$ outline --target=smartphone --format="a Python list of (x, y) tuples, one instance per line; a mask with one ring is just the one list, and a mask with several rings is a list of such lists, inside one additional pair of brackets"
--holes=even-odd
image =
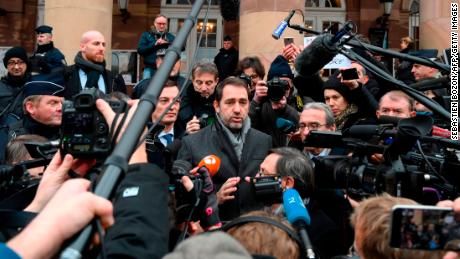
[(284, 45), (286, 46), (292, 43), (294, 43), (294, 38), (290, 37), (286, 37), (282, 40), (284, 40)]
[(351, 68), (349, 69), (341, 70), (341, 73), (343, 80), (352, 80), (359, 79), (359, 77), (358, 72), (356, 68)]
[(411, 205), (398, 205), (393, 207), (391, 223), (390, 246), (395, 248), (408, 249), (433, 250), (439, 250), (460, 251), (460, 214), (455, 213), (451, 208), (445, 208), (433, 206)]

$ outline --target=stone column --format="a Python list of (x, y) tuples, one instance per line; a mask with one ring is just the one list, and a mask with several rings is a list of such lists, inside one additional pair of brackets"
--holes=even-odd
[(446, 48), (450, 48), (450, 2), (460, 2), (458, 1), (432, 0), (420, 0), (420, 49), (428, 48), (433, 49), (437, 49), (441, 51)]
[[(287, 27), (280, 40), (276, 40), (271, 36), (273, 31), (278, 25), (288, 14), (290, 10), (297, 9), (304, 10), (305, 6), (305, 0), (241, 0), (240, 7), (240, 25), (239, 48), (239, 54), (241, 59), (247, 56), (258, 56), (264, 64), (267, 73), (271, 62), (277, 55), (282, 53), (282, 49), (284, 45), (282, 37), (293, 37), (296, 45), (303, 44), (303, 35), (292, 29)], [(291, 24), (302, 24), (302, 16), (298, 10), (291, 20)]]
[(46, 0), (45, 5), (45, 24), (53, 27), (53, 40), (56, 47), (62, 51), (66, 58), (67, 64), (73, 64), (75, 55), (79, 50), (79, 46), (81, 35), (88, 30), (95, 30), (99, 31), (104, 35), (106, 42), (106, 59), (107, 67), (110, 67), (111, 61), (111, 54), (110, 56), (112, 33), (112, 24), (113, 0)]

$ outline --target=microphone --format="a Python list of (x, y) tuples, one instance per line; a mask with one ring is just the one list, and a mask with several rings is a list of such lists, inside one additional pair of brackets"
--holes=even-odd
[(345, 136), (348, 137), (363, 139), (370, 139), (374, 136), (378, 135), (386, 137), (389, 136), (394, 136), (397, 134), (397, 130), (391, 129), (390, 129), (376, 125), (352, 125), (346, 132)]
[(180, 177), (184, 176), (189, 175), (190, 170), (193, 168), (191, 163), (187, 162), (189, 161), (181, 160), (175, 160), (172, 165), (172, 167), (171, 171), (172, 175), (176, 177), (180, 176)]
[(291, 188), (284, 191), (283, 196), (283, 204), (286, 216), (288, 220), (292, 225), (296, 227), (299, 233), (305, 249), (306, 249), (307, 258), (315, 258), (315, 256), (311, 242), (309, 238), (306, 230), (306, 226), (310, 224), (310, 217), (302, 200), (297, 190)]
[(295, 10), (291, 10), (288, 16), (282, 21), (280, 23), (277, 27), (272, 34), (272, 37), (277, 40), (280, 39), (281, 36), (288, 25), (291, 19), (295, 13)]
[(296, 126), (295, 123), (287, 119), (281, 118), (277, 118), (276, 121), (276, 127), (282, 131), (282, 132), (287, 134), (295, 131), (296, 130)]
[(218, 171), (220, 169), (221, 159), (215, 155), (209, 155), (205, 157), (199, 162), (198, 167), (200, 168), (199, 170), (204, 167), (209, 173), (212, 178)]
[(450, 77), (448, 76), (444, 76), (442, 77), (433, 79), (423, 80), (420, 81), (413, 84), (409, 85), (410, 87), (420, 91), (432, 90), (439, 89), (449, 88), (450, 86)]
[(332, 60), (338, 53), (338, 48), (337, 48), (340, 44), (339, 40), (348, 33), (352, 28), (351, 22), (347, 22), (343, 28), (334, 35), (328, 34), (324, 34), (320, 35), (314, 39), (312, 43), (299, 54), (295, 61), (295, 67), (297, 72), (302, 76), (307, 76), (312, 75), (316, 73)]

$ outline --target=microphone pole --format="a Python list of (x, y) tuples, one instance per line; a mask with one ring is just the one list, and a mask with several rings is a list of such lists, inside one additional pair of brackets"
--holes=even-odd
[[(106, 167), (102, 172), (102, 176), (94, 191), (95, 194), (104, 198), (110, 199), (115, 190), (123, 172), (126, 173), (128, 169), (128, 162), (134, 150), (145, 127), (145, 124), (154, 109), (158, 97), (174, 65), (179, 58), (184, 45), (190, 32), (196, 23), (197, 17), (205, 0), (197, 0), (192, 6), (189, 16), (185, 20), (174, 41), (167, 51), (163, 62), (150, 82), (145, 92), (140, 99), (138, 107), (119, 142), (115, 147), (113, 152), (106, 160), (104, 164)], [(89, 224), (84, 230), (79, 233), (78, 237), (71, 242), (63, 251), (59, 257), (63, 259), (77, 259), (82, 258), (82, 253), (88, 244), (93, 232), (93, 225)]]
[(340, 47), (339, 52), (348, 58), (352, 60), (359, 62), (365, 68), (370, 71), (375, 73), (378, 76), (387, 81), (392, 83), (405, 93), (411, 97), (418, 101), (431, 110), (436, 113), (440, 115), (445, 119), (450, 121), (451, 117), (449, 112), (429, 98), (416, 90), (409, 87), (401, 81), (397, 80), (387, 73), (373, 64), (369, 61), (353, 52), (351, 49), (347, 50), (343, 50), (345, 49)]

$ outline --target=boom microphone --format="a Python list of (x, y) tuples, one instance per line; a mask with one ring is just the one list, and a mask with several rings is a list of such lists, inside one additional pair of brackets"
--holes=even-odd
[(282, 21), (280, 23), (277, 27), (272, 34), (272, 37), (277, 40), (279, 39), (288, 25), (291, 19), (295, 13), (295, 10), (291, 10), (288, 16)]
[(323, 34), (316, 37), (310, 45), (301, 52), (298, 56), (295, 61), (295, 67), (299, 74), (303, 76), (307, 76), (312, 75), (316, 73), (332, 60), (338, 53), (338, 49), (337, 47), (341, 44), (337, 43), (352, 29), (351, 23), (346, 23), (344, 27), (338, 32), (334, 35), (328, 34)]
[(307, 258), (315, 258), (315, 256), (311, 242), (309, 238), (306, 230), (306, 226), (310, 224), (310, 217), (302, 200), (298, 192), (295, 189), (291, 188), (286, 190), (283, 194), (283, 204), (288, 221), (294, 226), (296, 227), (306, 250)]

